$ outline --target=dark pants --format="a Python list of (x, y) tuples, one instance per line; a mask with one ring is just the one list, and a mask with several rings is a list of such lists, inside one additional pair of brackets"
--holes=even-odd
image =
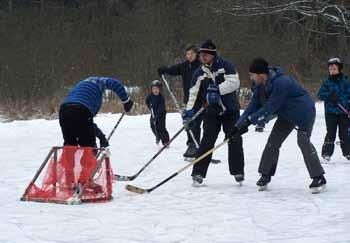
[(160, 116), (155, 119), (151, 116), (150, 121), (150, 126), (152, 130), (152, 131), (156, 137), (157, 140), (161, 140), (163, 145), (169, 142), (169, 134), (166, 128), (166, 115), (161, 115), (163, 116)]
[[(259, 173), (265, 175), (272, 176), (275, 174), (279, 156), (279, 151), (281, 146), (284, 141), (293, 130), (296, 126), (294, 124), (280, 117), (278, 117), (277, 121), (276, 121), (269, 137), (267, 143), (263, 152), (259, 167)], [(311, 178), (319, 176), (325, 173), (322, 167), (316, 150), (310, 140), (314, 122), (314, 118), (310, 123), (309, 128), (298, 129), (297, 134), (297, 142), (300, 149), (303, 155), (304, 161), (308, 171)]]
[(328, 113), (326, 113), (325, 116), (326, 124), (327, 128), (327, 132), (322, 149), (322, 156), (332, 156), (334, 151), (334, 144), (336, 137), (336, 133), (339, 126), (339, 128), (338, 134), (340, 141), (341, 148), (344, 156), (350, 155), (350, 143), (348, 134), (349, 120), (347, 116), (348, 115), (339, 115)]
[(60, 107), (59, 116), (59, 121), (61, 128), (64, 140), (64, 145), (69, 145), (76, 146), (78, 145), (86, 147), (96, 147), (95, 131), (93, 123), (93, 117), (90, 111), (84, 106), (80, 104), (65, 104)]
[[(199, 115), (195, 120), (190, 128), (198, 144), (200, 143), (201, 127), (203, 119), (203, 115)], [(187, 140), (186, 144), (189, 145), (195, 145), (195, 143), (192, 138), (188, 130), (187, 132)]]
[[(238, 111), (233, 114), (214, 115), (207, 112), (204, 114), (203, 125), (203, 137), (201, 141), (200, 146), (197, 152), (196, 157), (197, 158), (209, 150), (214, 147), (217, 138), (222, 126), (225, 134), (227, 136), (233, 128), (240, 115)], [(232, 141), (228, 144), (228, 160), (230, 173), (231, 175), (244, 174), (244, 157), (242, 143), (242, 138), (240, 135), (236, 140)], [(193, 168), (192, 175), (200, 175), (206, 178), (207, 171), (213, 154), (210, 154), (201, 161), (194, 165)]]

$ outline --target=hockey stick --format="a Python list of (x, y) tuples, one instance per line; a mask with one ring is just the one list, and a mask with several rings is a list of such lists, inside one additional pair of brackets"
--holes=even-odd
[(349, 112), (342, 104), (339, 103), (337, 104), (340, 109), (346, 114), (349, 116), (347, 117), (350, 117), (350, 113)]
[(225, 144), (229, 142), (229, 138), (228, 138), (223, 141), (223, 142), (209, 150), (193, 161), (177, 171), (164, 180), (152, 187), (147, 189), (142, 188), (131, 185), (130, 184), (126, 185), (126, 190), (128, 190), (128, 191), (140, 194), (149, 193), (156, 189), (162, 185), (169, 181), (191, 166), (199, 162), (204, 158), (206, 157)]
[(154, 127), (154, 131), (157, 139), (161, 139), (160, 138), (157, 128), (157, 125), (154, 113), (153, 107), (151, 103), (150, 103), (152, 122)]
[(191, 122), (197, 118), (205, 109), (203, 106), (190, 120), (185, 123), (179, 131), (175, 133), (171, 139), (169, 140), (168, 144), (163, 145), (163, 146), (147, 163), (135, 174), (130, 176), (114, 175), (114, 180), (121, 181), (131, 181), (138, 177), (148, 166), (152, 163), (171, 142), (175, 140), (176, 137), (189, 126)]
[[(170, 87), (166, 79), (165, 78), (164, 73), (162, 76), (161, 74), (161, 79), (162, 79), (172, 99), (175, 104), (175, 106), (177, 110), (181, 115), (182, 113), (182, 111), (178, 102), (174, 94), (170, 88)], [(197, 149), (199, 148), (199, 144), (194, 135), (191, 129), (187, 129), (191, 137), (194, 142)]]
[[(107, 141), (109, 141), (114, 133), (121, 122), (126, 113), (127, 112), (123, 112), (122, 114), (113, 128), (107, 138)], [(97, 153), (96, 158), (98, 158), (101, 152), (101, 150)]]

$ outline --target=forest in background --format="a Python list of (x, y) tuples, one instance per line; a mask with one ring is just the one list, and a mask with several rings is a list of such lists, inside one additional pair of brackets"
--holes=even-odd
[[(251, 82), (248, 78), (248, 65), (253, 58), (260, 56), (265, 57), (271, 64), (282, 66), (286, 72), (299, 80), (310, 92), (315, 93), (327, 73), (326, 64), (328, 57), (339, 56), (345, 62), (345, 73), (349, 73), (350, 54), (349, 50), (350, 38), (350, 1), (304, 0), (306, 1), (246, 0), (117, 0), (0, 0), (0, 112), (11, 119), (23, 119), (35, 117), (55, 117), (60, 103), (72, 86), (82, 79), (89, 76), (109, 76), (118, 78), (130, 88), (133, 99), (140, 104), (135, 113), (145, 113), (144, 98), (149, 91), (150, 80), (158, 79), (157, 68), (162, 65), (171, 65), (183, 60), (185, 47), (189, 44), (200, 45), (205, 39), (212, 39), (216, 44), (220, 56), (233, 62), (241, 77), (242, 87), (250, 87)], [(103, 111), (119, 112), (122, 107), (120, 103), (112, 99), (103, 107)], [(180, 77), (174, 77), (171, 82), (176, 95), (180, 100), (182, 95)], [(168, 99), (169, 111), (174, 108), (172, 102)]]

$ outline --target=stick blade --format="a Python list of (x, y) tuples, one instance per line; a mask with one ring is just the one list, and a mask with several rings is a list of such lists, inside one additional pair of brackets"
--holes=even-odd
[(113, 174), (113, 180), (118, 181), (131, 181), (135, 179), (135, 177), (133, 176), (124, 176), (115, 174), (114, 176)]
[(130, 186), (129, 184), (125, 186), (126, 190), (127, 190), (134, 193), (143, 194), (148, 193), (150, 192), (146, 189), (144, 189), (131, 185)]

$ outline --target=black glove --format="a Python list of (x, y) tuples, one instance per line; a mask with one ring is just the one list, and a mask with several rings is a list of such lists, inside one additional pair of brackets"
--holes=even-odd
[(236, 126), (233, 128), (229, 134), (229, 138), (231, 139), (235, 139), (238, 136), (242, 135), (247, 132), (248, 132), (248, 126), (245, 125), (239, 128)]
[(330, 94), (329, 98), (332, 103), (335, 104), (339, 103), (339, 97), (335, 91), (332, 91)]
[(134, 103), (130, 98), (126, 103), (123, 104), (125, 112), (129, 112), (132, 108)]
[(157, 71), (160, 77), (161, 76), (166, 72), (167, 67), (166, 66), (162, 66), (158, 68)]
[(109, 143), (105, 136), (104, 135), (99, 137), (100, 145), (101, 148), (105, 148), (109, 147)]

